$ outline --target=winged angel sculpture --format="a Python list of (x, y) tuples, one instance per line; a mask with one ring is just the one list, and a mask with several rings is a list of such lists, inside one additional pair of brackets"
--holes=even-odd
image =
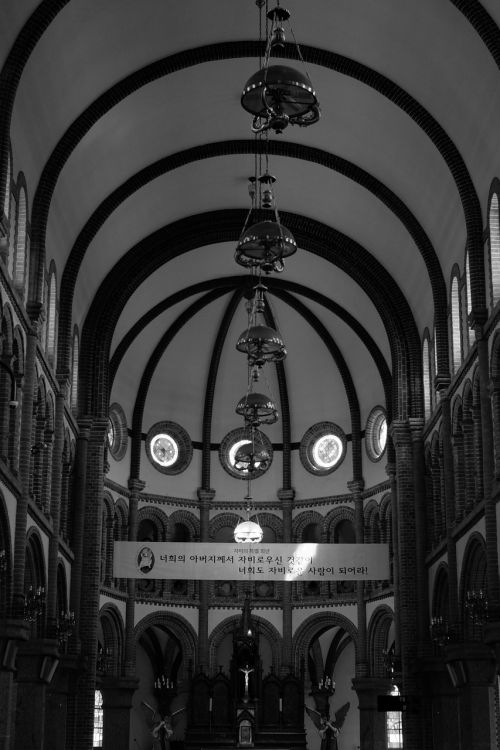
[(321, 738), (321, 743), (320, 750), (339, 750), (338, 738), (350, 706), (350, 702), (346, 702), (335, 714), (335, 720), (330, 721), (327, 715), (305, 705), (305, 710), (315, 725)]
[(171, 713), (167, 713), (163, 716), (148, 703), (142, 700), (142, 705), (152, 713), (149, 719), (151, 734), (153, 738), (153, 742), (151, 750), (170, 750), (170, 739), (174, 733), (173, 720), (175, 716), (186, 710), (185, 707)]

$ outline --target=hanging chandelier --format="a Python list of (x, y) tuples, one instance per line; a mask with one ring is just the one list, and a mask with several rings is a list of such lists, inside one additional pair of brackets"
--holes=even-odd
[(253, 427), (257, 427), (263, 424), (274, 424), (278, 419), (278, 411), (275, 404), (267, 395), (250, 392), (241, 398), (236, 407), (236, 413), (244, 417), (246, 424)]
[(250, 520), (250, 503), (252, 499), (251, 495), (247, 494), (245, 498), (247, 502), (246, 513), (246, 519), (237, 525), (234, 530), (234, 538), (237, 543), (259, 543), (263, 537), (263, 531), (259, 523)]
[[(247, 268), (258, 269), (266, 274), (272, 271), (281, 272), (284, 268), (284, 259), (297, 252), (297, 244), (290, 230), (281, 223), (274, 194), (273, 185), (277, 179), (268, 172), (268, 141), (265, 145), (266, 171), (257, 179), (256, 175), (249, 179), (249, 191), (252, 203), (246, 218), (244, 226), (235, 251), (235, 259), (238, 264)], [(274, 220), (266, 219), (250, 224), (251, 216), (259, 209), (271, 209), (274, 213)]]
[(247, 308), (249, 320), (247, 329), (239, 337), (236, 344), (237, 350), (247, 355), (249, 367), (253, 369), (253, 378), (258, 380), (258, 372), (266, 362), (277, 362), (285, 358), (287, 353), (285, 344), (279, 332), (269, 326), (263, 325), (258, 322), (258, 316), (263, 315), (265, 307), (264, 292), (266, 288), (260, 282), (255, 288), (254, 298), (249, 303)]
[[(273, 129), (278, 135), (290, 124), (304, 127), (319, 121), (320, 111), (316, 94), (305, 68), (303, 57), (289, 21), (291, 15), (287, 9), (280, 7), (279, 0), (277, 6), (266, 14), (270, 22), (263, 65), (260, 70), (251, 76), (244, 87), (241, 98), (241, 103), (244, 109), (253, 115), (252, 132), (257, 133)], [(269, 65), (272, 52), (279, 52), (284, 46), (286, 37), (283, 23), (288, 22), (298, 56), (304, 68), (303, 73), (291, 67), (283, 65)], [(262, 8), (263, 3), (256, 3)]]

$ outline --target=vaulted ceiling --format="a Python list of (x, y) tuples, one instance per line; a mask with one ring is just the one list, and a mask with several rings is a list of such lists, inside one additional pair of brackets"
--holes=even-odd
[[(251, 133), (251, 117), (239, 104), (243, 86), (259, 66), (259, 10), (254, 0), (146, 0), (5, 1), (1, 7), (0, 52), (18, 78), (11, 123), (12, 158), (27, 180), (33, 251), (44, 254), (46, 267), (54, 260), (59, 287), (60, 353), (75, 324), (82, 332), (91, 320), (108, 320), (112, 365), (111, 400), (121, 404), (131, 425), (138, 401), (142, 403), (138, 427), (143, 432), (161, 418), (181, 423), (194, 441), (201, 441), (208, 383), (212, 383), (210, 441), (217, 443), (240, 422), (233, 408), (246, 389), (246, 363), (233, 344), (246, 326), (244, 299), (248, 273), (234, 262), (234, 250), (250, 204), (247, 187), (261, 143)], [(306, 128), (291, 127), (269, 137), (270, 170), (277, 178), (276, 193), (281, 219), (293, 232), (300, 247), (280, 275), (272, 274), (266, 282), (272, 313), (289, 350), (281, 378), (269, 367), (265, 386), (280, 404), (292, 444), (315, 422), (330, 418), (350, 434), (355, 403), (362, 427), (374, 404), (388, 406), (395, 320), (412, 348), (436, 325), (445, 343), (447, 297), (453, 265), (463, 268), (466, 244), (483, 233), (489, 185), (500, 170), (499, 130), (500, 116), (500, 8), (494, 0), (321, 0), (290, 0), (291, 23), (321, 106), (321, 121)], [(289, 39), (281, 61), (302, 68)], [(273, 443), (283, 441), (283, 419), (266, 430)]]

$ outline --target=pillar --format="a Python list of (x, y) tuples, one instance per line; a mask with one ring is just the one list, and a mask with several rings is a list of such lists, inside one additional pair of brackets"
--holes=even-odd
[(29, 628), (24, 620), (5, 619), (0, 626), (0, 748), (7, 750), (13, 747), (15, 710), (17, 693), (17, 685), (14, 681), (14, 674), (16, 670), (16, 660), (19, 644), (27, 639), (29, 634)]
[[(198, 634), (198, 670), (207, 674), (209, 665), (208, 640), (208, 621), (209, 599), (209, 581), (199, 581), (200, 593)], [(214, 489), (207, 489), (199, 488), (198, 493), (200, 517), (200, 542), (209, 542), (209, 519), (210, 505), (215, 495)]]
[[(415, 575), (417, 567), (416, 513), (415, 506), (414, 464), (412, 438), (409, 423), (403, 420), (394, 420), (391, 425), (391, 434), (395, 449), (396, 463), (399, 545), (399, 602), (401, 637), (402, 696), (416, 703), (419, 688), (414, 667), (418, 652), (418, 626), (416, 614), (419, 610), (419, 606)], [(419, 713), (407, 711), (403, 716), (404, 750), (423, 750)]]
[(52, 750), (52, 744), (44, 745), (45, 733), (46, 701), (47, 686), (51, 683), (59, 662), (58, 640), (48, 639), (28, 640), (21, 645), (17, 658), (17, 705), (14, 750), (42, 750), (46, 748)]
[(103, 750), (113, 750), (113, 748), (128, 748), (130, 741), (130, 713), (132, 706), (133, 696), (137, 688), (138, 680), (125, 678), (119, 679), (113, 677), (110, 683), (106, 680), (101, 683), (100, 688), (103, 698)]
[(99, 609), (100, 585), (101, 541), (104, 443), (107, 430), (107, 418), (93, 420), (88, 437), (86, 476), (85, 516), (83, 554), (84, 563), (81, 576), (81, 595), (78, 626), (81, 646), (81, 672), (76, 703), (76, 717), (74, 750), (87, 750), (92, 747), (96, 677), (97, 639), (97, 624)]
[[(292, 660), (292, 583), (285, 581), (282, 585), (283, 596), (281, 604), (282, 608), (283, 640), (282, 638), (282, 677), (294, 672), (294, 668)], [(282, 506), (283, 522), (283, 542), (288, 543), (292, 542), (292, 507), (295, 494), (294, 489), (280, 489), (277, 494)]]
[(446, 648), (446, 655), (445, 659), (452, 683), (459, 691), (459, 730), (460, 742), (458, 746), (464, 750), (491, 750), (495, 745), (496, 737), (494, 697), (494, 682), (496, 678), (496, 663), (491, 649), (482, 643), (472, 642), (471, 643), (449, 644)]
[[(357, 608), (358, 646), (356, 652), (356, 677), (366, 677), (368, 673), (367, 640), (367, 626), (366, 605), (364, 595), (364, 581), (361, 580), (356, 582), (357, 601)], [(364, 544), (364, 516), (363, 499), (361, 494), (364, 488), (364, 484), (363, 480), (359, 479), (348, 482), (348, 488), (353, 495), (354, 500), (355, 518), (355, 535), (357, 544)]]
[[(127, 581), (127, 590), (128, 594), (126, 603), (125, 646), (124, 673), (130, 678), (135, 675), (135, 665), (136, 647), (134, 630), (135, 624), (135, 602), (136, 580), (130, 577)], [(128, 542), (137, 541), (138, 522), (137, 521), (138, 503), (140, 492), (145, 488), (145, 483), (136, 478), (129, 480), (129, 511)]]
[(390, 680), (370, 677), (357, 677), (352, 680), (353, 688), (357, 692), (360, 723), (360, 750), (386, 750), (387, 746), (386, 733), (386, 712), (378, 712), (378, 696), (390, 694), (392, 686)]

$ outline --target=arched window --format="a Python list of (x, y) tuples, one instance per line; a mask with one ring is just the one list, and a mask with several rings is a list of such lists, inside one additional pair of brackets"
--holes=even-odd
[[(386, 718), (387, 746), (388, 750), (398, 750), (403, 748), (402, 721), (402, 711), (387, 711)], [(396, 696), (400, 695), (397, 686), (394, 685), (390, 695)]]
[(3, 212), (6, 218), (9, 218), (10, 201), (11, 187), (11, 176), (12, 168), (10, 151), (8, 155), (7, 166), (7, 171), (5, 189), (4, 201)]
[(431, 367), (428, 335), (426, 335), (423, 341), (422, 353), (423, 363), (423, 378), (424, 400), (424, 409), (425, 417), (427, 420), (430, 416), (432, 408), (431, 397)]
[(457, 373), (461, 365), (462, 360), (461, 349), (461, 337), (460, 314), (460, 303), (458, 277), (454, 274), (451, 287), (451, 310), (452, 356), (453, 372)]
[(98, 690), (95, 691), (94, 714), (94, 722), (93, 745), (94, 749), (103, 747), (103, 700), (102, 693)]
[(79, 366), (79, 338), (76, 326), (73, 335), (72, 357), (71, 374), (71, 381), (70, 404), (72, 411), (76, 413), (78, 401), (78, 388)]
[(466, 322), (467, 337), (468, 347), (470, 348), (474, 342), (474, 338), (473, 331), (469, 324), (469, 317), (471, 313), (472, 309), (472, 299), (470, 277), (470, 271), (469, 252), (466, 255), (465, 267), (466, 271), (466, 289), (465, 287), (466, 299), (465, 305), (466, 313)]
[(493, 306), (497, 303), (500, 297), (500, 237), (499, 208), (498, 197), (497, 193), (493, 193), (490, 204), (489, 213), (489, 229), (490, 251), (490, 264), (491, 280), (493, 299)]
[(55, 272), (53, 269), (50, 274), (47, 307), (48, 307), (47, 324), (47, 353), (51, 364), (54, 364), (55, 359), (56, 339), (56, 315), (57, 289)]
[(17, 289), (24, 290), (26, 270), (27, 229), (27, 203), (26, 192), (23, 186), (19, 190), (17, 207), (16, 226), (15, 256), (14, 267), (14, 282)]

